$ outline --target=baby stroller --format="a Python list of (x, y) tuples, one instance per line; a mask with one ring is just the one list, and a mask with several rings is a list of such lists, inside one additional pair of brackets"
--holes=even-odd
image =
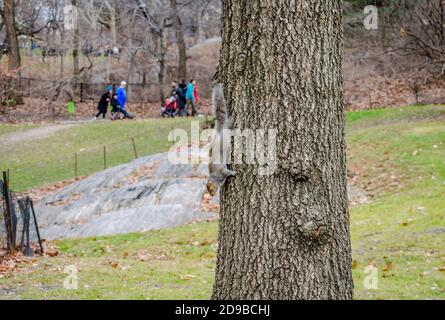
[(173, 96), (166, 100), (165, 106), (161, 108), (161, 113), (162, 117), (167, 118), (171, 117), (172, 118), (176, 117), (178, 113), (178, 109), (177, 102), (178, 102), (175, 96)]

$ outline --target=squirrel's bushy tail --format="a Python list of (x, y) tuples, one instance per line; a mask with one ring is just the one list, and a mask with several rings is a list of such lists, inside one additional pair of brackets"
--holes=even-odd
[(222, 132), (228, 120), (228, 113), (227, 104), (224, 95), (224, 89), (222, 84), (218, 83), (213, 87), (212, 102), (213, 114), (216, 120), (216, 126), (217, 132)]

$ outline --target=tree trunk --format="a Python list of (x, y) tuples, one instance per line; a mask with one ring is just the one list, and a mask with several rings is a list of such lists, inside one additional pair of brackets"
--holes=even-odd
[(203, 29), (202, 23), (203, 25), (203, 20), (204, 12), (201, 12), (196, 15), (196, 44), (198, 44), (202, 43), (205, 39)]
[(6, 36), (8, 47), (8, 67), (9, 71), (16, 71), (20, 68), (21, 62), (20, 52), (15, 23), (15, 9), (13, 0), (4, 0), (4, 11), (3, 16), (5, 28)]
[(176, 43), (177, 41), (179, 59), (178, 62), (178, 80), (187, 80), (187, 59), (186, 42), (185, 44), (182, 22), (179, 16), (178, 11), (177, 4), (177, 0), (171, 0), (171, 6), (173, 13), (173, 18), (176, 37)]
[(276, 129), (277, 168), (271, 176), (258, 175), (259, 165), (237, 164), (232, 165), (238, 176), (229, 179), (221, 193), (221, 212), (217, 266), (213, 298), (221, 300), (230, 299), (351, 299), (353, 295), (346, 172), (346, 149), (344, 129), (343, 83), (342, 64), (343, 50), (342, 5), (340, 0), (302, 0), (298, 1), (272, 0), (223, 1), (222, 33), (223, 43), (217, 80), (223, 84), (235, 130)]
[(159, 56), (158, 61), (159, 59), (159, 69), (158, 78), (159, 92), (161, 105), (164, 106), (166, 98), (165, 95), (164, 91), (165, 79), (165, 62), (166, 52), (164, 34), (164, 29), (161, 28), (159, 34), (159, 45), (160, 49)]
[(60, 30), (59, 28), (60, 36), (60, 45), (59, 49), (60, 61), (60, 80), (63, 80), (64, 76), (64, 67), (65, 49), (65, 31), (63, 26), (61, 26)]
[[(73, 58), (73, 76), (78, 77), (80, 73), (79, 61), (80, 41), (80, 32), (79, 23), (77, 20), (77, 25), (75, 26), (73, 40), (73, 50), (72, 54)], [(71, 0), (71, 4), (74, 6), (77, 6), (77, 0)], [(80, 79), (76, 79), (76, 83), (78, 80)]]

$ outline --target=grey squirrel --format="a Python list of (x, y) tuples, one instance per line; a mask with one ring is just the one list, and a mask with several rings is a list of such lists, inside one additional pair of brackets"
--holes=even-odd
[(230, 156), (229, 153), (231, 146), (230, 136), (228, 138), (224, 131), (231, 129), (231, 122), (227, 105), (224, 95), (224, 90), (222, 84), (216, 84), (213, 89), (212, 102), (213, 112), (216, 119), (216, 123), (215, 126), (216, 130), (210, 151), (209, 172), (209, 177), (207, 185), (207, 190), (212, 197), (216, 195), (219, 189), (226, 181), (229, 177), (237, 175), (236, 173), (228, 168), (228, 162), (226, 157)]

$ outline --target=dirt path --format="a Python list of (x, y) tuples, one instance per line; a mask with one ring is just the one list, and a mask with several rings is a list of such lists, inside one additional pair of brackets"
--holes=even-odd
[(72, 128), (79, 124), (59, 124), (57, 125), (52, 125), (15, 132), (5, 134), (1, 136), (0, 141), (0, 145), (11, 145), (38, 139), (42, 139), (52, 135), (63, 130), (67, 129)]

